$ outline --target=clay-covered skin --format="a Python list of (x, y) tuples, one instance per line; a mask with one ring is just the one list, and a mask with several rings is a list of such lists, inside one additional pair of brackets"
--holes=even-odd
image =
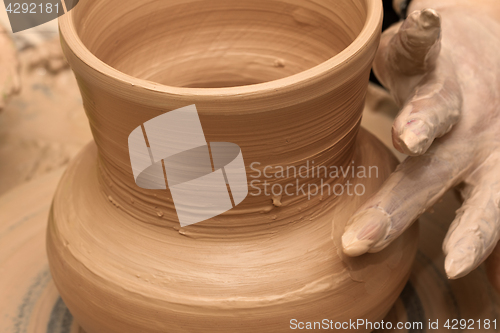
[(17, 57), (17, 52), (14, 44), (5, 28), (0, 23), (0, 111), (3, 109), (11, 96), (18, 93), (21, 89), (21, 85), (19, 73), (20, 66)]
[[(379, 41), (382, 11), (380, 1), (120, 1), (81, 1), (76, 8), (59, 19), (63, 50), (76, 76), (95, 140), (70, 165), (57, 190), (49, 222), (47, 247), (52, 276), (66, 304), (87, 333), (108, 332), (288, 332), (291, 319), (306, 321), (328, 318), (342, 322), (357, 317), (373, 321), (382, 320), (407, 280), (416, 247), (416, 232), (414, 228), (384, 252), (359, 258), (349, 258), (342, 253), (340, 239), (347, 219), (382, 183), (398, 163), (381, 143), (359, 128), (370, 69)], [(217, 217), (181, 229), (169, 191), (140, 190), (134, 182), (127, 145), (129, 133), (143, 123), (165, 112), (196, 103), (207, 142), (233, 142), (241, 148), (249, 180), (256, 179), (283, 186), (298, 180), (298, 186), (320, 185), (321, 178), (266, 178), (262, 172), (268, 166), (300, 167), (306, 165), (347, 167), (353, 164), (378, 168), (378, 175), (367, 179), (325, 179), (329, 184), (362, 183), (367, 191), (362, 195), (315, 195), (310, 200), (302, 194), (274, 198), (264, 195), (249, 195), (239, 206)]]
[[(384, 34), (375, 63), (375, 71), (383, 84), (389, 88), (402, 109), (393, 126), (393, 142), (398, 150), (412, 156), (402, 163), (377, 195), (372, 198), (352, 217), (343, 239), (344, 251), (350, 255), (380, 251), (410, 226), (416, 218), (432, 205), (450, 188), (463, 182), (462, 191), (464, 202), (450, 228), (443, 245), (446, 256), (445, 267), (449, 278), (460, 278), (479, 266), (493, 251), (500, 236), (500, 133), (498, 129), (500, 121), (500, 4), (496, 1), (442, 0), (438, 1), (414, 0), (406, 21), (391, 28)], [(495, 255), (491, 262), (498, 262)], [(491, 272), (499, 271), (493, 266)]]

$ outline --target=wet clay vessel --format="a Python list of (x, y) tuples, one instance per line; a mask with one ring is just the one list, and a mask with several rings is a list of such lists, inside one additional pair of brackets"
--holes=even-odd
[[(398, 163), (388, 150), (360, 125), (371, 64), (379, 41), (382, 16), (382, 1), (367, 0), (199, 1), (171, 0), (158, 1), (100, 0), (80, 2), (76, 8), (59, 19), (63, 50), (77, 78), (95, 142), (87, 146), (69, 166), (58, 187), (49, 219), (47, 249), (51, 272), (60, 294), (76, 320), (87, 333), (108, 332), (282, 332), (290, 330), (290, 321), (348, 321), (352, 319), (381, 320), (397, 298), (407, 280), (416, 248), (416, 228), (411, 229), (383, 252), (350, 259), (342, 254), (340, 239), (349, 215), (375, 192)], [(240, 146), (249, 182), (257, 179), (243, 203), (221, 215), (186, 227), (180, 227), (170, 190), (143, 190), (134, 183), (127, 138), (142, 123), (163, 114), (195, 103), (207, 142), (230, 142)], [(278, 166), (312, 171), (314, 167), (374, 167), (378, 171), (370, 177), (348, 174), (344, 177), (277, 175)], [(307, 190), (350, 183), (351, 191), (357, 184), (360, 195), (313, 193)], [(265, 195), (265, 182), (271, 185), (305, 187), (306, 191), (285, 195)]]

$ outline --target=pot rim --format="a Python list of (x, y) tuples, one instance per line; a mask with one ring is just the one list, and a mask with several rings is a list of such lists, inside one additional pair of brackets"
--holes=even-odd
[(147, 80), (138, 78), (122, 72), (105, 63), (92, 53), (81, 40), (73, 23), (73, 10), (59, 17), (59, 31), (61, 38), (78, 60), (100, 74), (99, 79), (107, 82), (100, 82), (116, 86), (116, 82), (123, 89), (124, 87), (141, 88), (154, 93), (165, 93), (171, 95), (187, 97), (197, 96), (201, 97), (248, 96), (255, 96), (260, 93), (283, 91), (298, 85), (316, 82), (327, 74), (328, 78), (333, 73), (345, 70), (351, 59), (359, 55), (374, 38), (379, 34), (383, 16), (382, 0), (364, 0), (367, 7), (367, 15), (364, 26), (353, 42), (336, 55), (325, 61), (313, 67), (301, 72), (279, 79), (250, 85), (219, 88), (193, 88), (170, 86)]

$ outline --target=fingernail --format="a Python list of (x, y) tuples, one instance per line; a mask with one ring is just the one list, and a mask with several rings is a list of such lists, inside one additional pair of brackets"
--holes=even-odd
[(449, 279), (457, 279), (466, 275), (476, 268), (482, 260), (481, 252), (482, 246), (477, 243), (478, 238), (472, 237), (473, 238), (465, 237), (455, 242), (453, 246), (448, 246), (449, 253), (446, 257), (445, 262), (445, 269)]
[(367, 252), (376, 244), (385, 238), (389, 224), (389, 217), (378, 209), (369, 209), (353, 216), (349, 222), (345, 232), (342, 237), (342, 241), (344, 253), (350, 256), (358, 256)]
[(473, 269), (474, 265), (474, 258), (470, 255), (465, 255), (462, 253), (456, 254), (458, 253), (452, 253), (447, 256), (445, 262), (445, 267), (446, 273), (449, 279), (457, 279), (462, 277), (466, 275)]
[(402, 30), (406, 35), (406, 43), (409, 43), (413, 47), (418, 49), (429, 48), (439, 40), (441, 33), (441, 20), (439, 14), (432, 10), (425, 10), (421, 12), (417, 11), (411, 14), (403, 23)]
[(430, 28), (440, 27), (440, 17), (439, 15), (435, 10), (431, 9), (426, 9), (421, 12), (421, 23), (422, 27), (427, 29)]
[(420, 29), (439, 28), (441, 23), (441, 19), (439, 14), (435, 10), (431, 9), (427, 9), (420, 11), (415, 11), (408, 15), (407, 19), (403, 23), (405, 29)]
[(419, 119), (415, 120), (410, 120), (405, 126), (399, 138), (400, 141), (399, 144), (406, 154), (411, 155), (420, 155), (426, 152), (432, 143), (432, 139), (430, 133), (431, 131), (428, 125), (423, 121)]

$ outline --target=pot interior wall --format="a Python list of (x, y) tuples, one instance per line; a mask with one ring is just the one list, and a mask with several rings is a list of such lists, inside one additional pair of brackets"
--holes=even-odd
[(286, 77), (311, 68), (333, 57), (349, 45), (361, 31), (366, 19), (366, 0), (285, 0), (281, 1), (267, 0), (188, 0), (97, 0), (83, 1), (72, 11), (75, 27), (84, 45), (99, 59), (118, 70), (135, 77), (170, 86), (208, 88), (239, 86), (266, 82)]

